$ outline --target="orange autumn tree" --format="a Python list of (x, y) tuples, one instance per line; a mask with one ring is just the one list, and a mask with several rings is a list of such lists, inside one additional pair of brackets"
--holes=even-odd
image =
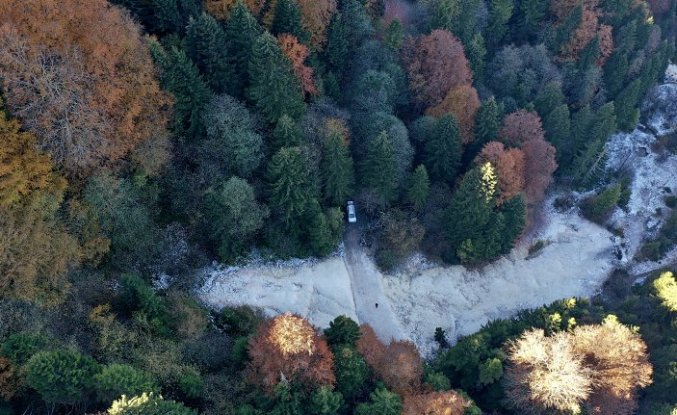
[(388, 388), (402, 395), (415, 393), (420, 389), (423, 372), (423, 362), (414, 344), (406, 341), (394, 341), (386, 346), (377, 336), (371, 326), (365, 324), (360, 327), (361, 336), (356, 345), (357, 349), (362, 355), (367, 363)]
[(49, 153), (55, 163), (63, 165), (72, 174), (80, 174), (123, 157), (140, 144), (153, 139), (165, 139), (165, 127), (170, 99), (159, 87), (154, 66), (139, 27), (124, 9), (110, 5), (106, 0), (5, 0), (0, 3), (0, 85), (5, 93), (8, 108), (23, 121), (24, 126), (36, 134), (39, 147)]
[(599, 19), (601, 12), (597, 9), (589, 7), (584, 7), (582, 13), (581, 22), (569, 41), (561, 50), (560, 57), (566, 60), (575, 60), (587, 45), (597, 36), (599, 41), (600, 58), (598, 63), (600, 67), (613, 51), (613, 42), (612, 27), (608, 25), (603, 25), (599, 23)]
[(305, 65), (305, 61), (309, 54), (309, 50), (305, 45), (301, 44), (295, 36), (288, 34), (282, 34), (278, 36), (278, 43), (280, 48), (287, 58), (291, 61), (294, 73), (299, 81), (305, 94), (316, 95), (318, 91), (315, 84), (313, 73), (313, 69)]
[(525, 184), (525, 156), (522, 150), (515, 148), (506, 148), (503, 143), (494, 141), (486, 144), (478, 156), (476, 161), (478, 165), (482, 165), (488, 161), (495, 167), (498, 179), (499, 194), (497, 200), (497, 204), (501, 204), (505, 201), (510, 199), (524, 190)]
[(609, 415), (630, 415), (635, 413), (637, 409), (637, 390), (651, 384), (653, 370), (649, 358), (646, 345), (637, 332), (626, 326), (619, 323), (615, 316), (608, 316), (601, 325), (580, 326), (573, 331), (573, 348), (575, 352), (583, 356), (586, 362), (591, 368), (593, 372), (593, 390), (586, 405), (590, 414)]
[(35, 150), (36, 140), (33, 134), (21, 131), (19, 122), (7, 118), (2, 110), (0, 109), (0, 157), (0, 206), (6, 206), (19, 201), (33, 191), (44, 189), (53, 185), (52, 165), (49, 156)]
[(422, 394), (405, 396), (402, 415), (463, 415), (467, 409), (472, 405), (472, 402), (455, 391), (445, 391), (441, 392), (433, 392)]
[(0, 297), (35, 301), (45, 304), (57, 304), (68, 291), (69, 285), (66, 273), (81, 261), (82, 253), (76, 239), (69, 234), (59, 219), (59, 215), (67, 182), (54, 172), (49, 156), (35, 150), (35, 138), (32, 134), (21, 131), (19, 123), (6, 117), (4, 112), (0, 109), (0, 191)]
[(246, 369), (246, 377), (249, 382), (262, 387), (271, 393), (277, 384), (284, 379), (297, 381), (309, 388), (325, 385), (331, 386), (335, 385), (335, 376), (333, 370), (333, 356), (325, 340), (319, 336), (313, 327), (303, 318), (289, 313), (285, 313), (263, 323), (259, 328), (255, 336), (250, 339), (248, 349), (250, 360)]
[(402, 56), (409, 76), (410, 88), (417, 103), (425, 107), (430, 107), (439, 104), (451, 90), (462, 85), (472, 85), (472, 76), (468, 61), (465, 56), (463, 46), (459, 40), (449, 32), (445, 30), (438, 29), (433, 31), (428, 35), (421, 36), (408, 40), (403, 47)]
[(336, 0), (297, 0), (301, 11), (301, 18), (303, 29), (310, 34), (310, 40), (309, 44), (312, 49), (318, 51), (323, 50), (326, 42), (326, 32), (332, 17), (337, 9), (337, 5)]
[(557, 167), (555, 157), (556, 149), (545, 140), (545, 136), (540, 117), (534, 112), (529, 112), (522, 109), (508, 115), (504, 120), (499, 136), (504, 143), (520, 148), (524, 154), (524, 162), (525, 192), (528, 205), (532, 206), (542, 201), (547, 188), (552, 182), (552, 176)]
[(371, 367), (376, 367), (381, 361), (385, 352), (386, 347), (380, 340), (371, 326), (367, 324), (360, 325), (360, 337), (356, 343), (356, 347), (358, 351), (363, 357), (366, 363)]
[(448, 113), (453, 114), (459, 125), (460, 134), (463, 144), (468, 144), (474, 140), (475, 116), (481, 105), (477, 92), (471, 84), (464, 84), (450, 90), (442, 101), (437, 105), (429, 108), (425, 114), (438, 118)]

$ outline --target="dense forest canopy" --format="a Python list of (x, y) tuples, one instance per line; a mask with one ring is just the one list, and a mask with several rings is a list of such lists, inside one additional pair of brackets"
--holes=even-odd
[[(441, 329), (436, 335), (441, 347), (438, 357), (425, 363), (411, 342), (382, 342), (370, 327), (340, 316), (322, 333), (299, 316), (285, 314), (269, 320), (247, 307), (210, 313), (187, 293), (195, 284), (192, 271), (214, 260), (229, 264), (248, 259), (253, 251), (267, 258), (320, 257), (334, 253), (344, 233), (346, 201), (355, 200), (368, 244), (380, 268), (394, 269), (416, 251), (450, 264), (483, 265), (508, 253), (523, 233), (533, 227), (549, 186), (555, 182), (578, 190), (606, 186), (582, 207), (587, 217), (599, 221), (623, 197), (623, 184), (603, 174), (606, 139), (615, 132), (633, 130), (639, 120), (639, 103), (675, 56), (677, 0), (0, 0), (0, 391), (0, 414), (38, 413), (181, 414), (482, 414), (482, 410), (508, 414), (675, 414), (675, 278), (668, 271), (616, 302), (590, 303), (570, 300), (495, 322), (450, 347)], [(674, 243), (675, 215), (645, 254), (661, 256)], [(156, 290), (151, 283), (162, 274), (173, 282), (168, 289)]]

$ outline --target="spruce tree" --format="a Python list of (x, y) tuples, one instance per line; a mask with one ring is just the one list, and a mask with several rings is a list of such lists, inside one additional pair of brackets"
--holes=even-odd
[(331, 132), (324, 143), (323, 148), (321, 166), (321, 177), (324, 200), (331, 205), (336, 206), (341, 206), (348, 198), (352, 192), (354, 184), (354, 177), (353, 162), (348, 148), (341, 135), (337, 132)]
[(564, 95), (562, 91), (562, 86), (560, 82), (548, 82), (539, 92), (534, 101), (534, 107), (542, 119), (552, 112), (556, 108), (565, 102), (566, 97)]
[(370, 394), (370, 403), (360, 403), (357, 407), (354, 415), (400, 415), (402, 408), (401, 398), (396, 394), (382, 387), (380, 387)]
[(437, 120), (433, 127), (430, 135), (426, 141), (424, 147), (424, 159), (426, 167), (433, 181), (440, 181), (448, 184), (452, 184), (458, 173), (461, 164), (462, 148), (458, 126), (452, 114), (447, 114)]
[(487, 225), (492, 219), (496, 182), (496, 178), (490, 163), (484, 165), (476, 167), (471, 170), (465, 175), (457, 189), (452, 196), (449, 206), (445, 209), (444, 218), (447, 246), (444, 255), (445, 260), (454, 263), (460, 260), (459, 253), (468, 258), (482, 239)]
[(524, 199), (520, 194), (504, 202), (501, 208), (505, 221), (505, 229), (501, 238), (502, 244), (502, 253), (507, 253), (514, 247), (514, 243), (524, 230), (526, 222), (526, 203)]
[(310, 415), (331, 415), (338, 414), (340, 408), (345, 404), (341, 394), (332, 390), (330, 387), (324, 386), (313, 391), (311, 395), (308, 409)]
[(289, 230), (298, 227), (299, 223), (310, 203), (315, 199), (316, 191), (309, 167), (300, 147), (283, 147), (270, 160), (267, 167), (266, 176), (268, 187), (268, 199), (271, 210), (284, 224)]
[[(546, 139), (556, 147), (558, 156), (561, 154), (562, 150), (571, 145), (570, 141), (570, 114), (568, 106), (566, 104), (562, 104), (549, 113), (543, 120), (543, 126), (546, 133)], [(563, 168), (565, 167), (560, 164)]]
[(536, 34), (540, 24), (544, 20), (549, 4), (549, 0), (522, 0), (519, 4), (518, 8), (519, 12), (517, 24), (516, 34), (519, 39), (527, 40)]
[(202, 134), (203, 126), (201, 120), (202, 111), (211, 99), (211, 91), (204, 81), (197, 68), (183, 50), (173, 47), (169, 51), (165, 51), (159, 43), (153, 42), (150, 47), (152, 56), (161, 69), (161, 82), (164, 88), (173, 94), (175, 98), (172, 125), (174, 131), (179, 135), (185, 134), (192, 139)]
[(385, 44), (393, 50), (398, 51), (402, 45), (404, 38), (404, 29), (402, 25), (398, 19), (394, 19), (388, 27), (386, 31), (385, 38)]
[(488, 26), (485, 32), (486, 42), (489, 49), (493, 51), (501, 44), (508, 31), (508, 24), (513, 14), (514, 6), (514, 0), (491, 0), (489, 6), (489, 17)]
[(235, 78), (233, 83), (234, 95), (239, 98), (244, 97), (244, 92), (249, 85), (249, 63), (254, 44), (258, 37), (263, 33), (263, 29), (241, 0), (238, 0), (235, 6), (230, 13), (225, 29), (225, 35), (228, 42), (228, 52), (232, 56), (235, 74)]
[(637, 103), (640, 99), (641, 85), (641, 79), (635, 79), (632, 83), (623, 89), (616, 98), (616, 113), (618, 120), (618, 126), (621, 130), (628, 131), (632, 131), (639, 120), (639, 108), (637, 108)]
[(406, 196), (406, 201), (413, 207), (415, 211), (420, 211), (424, 208), (428, 198), (430, 185), (427, 171), (424, 165), (420, 164), (413, 172), (410, 178), (409, 185)]
[(235, 94), (235, 74), (232, 59), (228, 52), (226, 35), (220, 24), (210, 15), (204, 13), (199, 17), (191, 20), (187, 28), (185, 43), (186, 53), (196, 65), (213, 91), (219, 94), (224, 93)]
[(492, 97), (483, 103), (477, 112), (475, 119), (475, 140), (468, 145), (465, 150), (463, 156), (463, 165), (466, 166), (470, 165), (476, 156), (481, 150), (484, 145), (491, 141), (495, 140), (501, 127), (501, 121), (503, 110), (502, 106), (497, 103), (494, 97)]
[(261, 112), (266, 120), (272, 124), (285, 114), (295, 119), (299, 118), (304, 110), (303, 94), (300, 83), (295, 75), (290, 61), (280, 49), (274, 37), (267, 32), (259, 36), (254, 44), (249, 65), (249, 77), (251, 85), (247, 91), (248, 97)]
[(271, 33), (275, 35), (286, 33), (295, 36), (299, 41), (303, 43), (307, 42), (309, 36), (307, 32), (303, 30), (302, 26), (301, 13), (299, 6), (296, 0), (277, 0), (271, 28)]
[(398, 185), (398, 177), (394, 146), (387, 132), (383, 131), (376, 137), (371, 139), (368, 144), (366, 153), (364, 158), (360, 164), (360, 177), (362, 186), (373, 189), (387, 203), (392, 201), (397, 197)]
[(195, 17), (199, 16), (202, 10), (201, 3), (199, 0), (151, 0), (144, 3), (150, 3), (150, 8), (151, 12), (146, 23), (148, 23), (150, 30), (159, 34), (165, 34), (174, 33), (183, 34), (186, 27), (191, 17)]
[(285, 114), (278, 121), (275, 128), (272, 133), (272, 140), (271, 145), (274, 150), (277, 150), (283, 147), (293, 147), (301, 144), (301, 134), (295, 122), (292, 118)]

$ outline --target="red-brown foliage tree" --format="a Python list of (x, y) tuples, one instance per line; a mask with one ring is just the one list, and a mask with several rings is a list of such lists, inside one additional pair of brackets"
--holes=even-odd
[(417, 103), (426, 107), (434, 106), (441, 102), (450, 90), (459, 86), (472, 84), (472, 76), (468, 61), (465, 56), (462, 43), (447, 30), (436, 29), (431, 34), (411, 39), (404, 44), (403, 51), (403, 57), (409, 77), (410, 88)]
[(470, 400), (466, 398), (454, 391), (444, 391), (442, 392), (433, 392), (429, 393), (405, 396), (402, 415), (463, 415), (466, 409), (472, 404)]
[(519, 148), (524, 152), (525, 192), (528, 205), (532, 206), (538, 203), (543, 199), (545, 191), (552, 181), (552, 175), (557, 168), (555, 157), (556, 151), (554, 147), (545, 140), (540, 117), (534, 112), (528, 112), (524, 110), (520, 110), (507, 116), (499, 133), (502, 140), (508, 144)]
[(519, 147), (527, 141), (535, 139), (538, 140), (543, 140), (545, 136), (541, 120), (537, 113), (522, 109), (507, 115), (504, 120), (501, 130), (499, 132), (499, 136), (504, 143), (511, 146)]
[(379, 363), (373, 368), (379, 377), (388, 387), (388, 388), (401, 395), (405, 395), (414, 393), (420, 389), (423, 372), (423, 363), (416, 347), (413, 343), (405, 341), (394, 341), (387, 346), (383, 355)]
[(336, 0), (300, 0), (298, 1), (301, 12), (302, 27), (310, 34), (310, 45), (312, 49), (318, 51), (323, 49), (326, 42), (326, 34), (327, 28), (337, 8)]
[(325, 385), (332, 385), (336, 382), (333, 370), (333, 356), (325, 340), (319, 336), (312, 326), (303, 318), (289, 313), (285, 313), (263, 323), (259, 328), (255, 336), (250, 340), (248, 349), (250, 360), (246, 369), (246, 377), (249, 382), (260, 386), (272, 393), (276, 385), (284, 378), (297, 381), (309, 388)]
[(524, 153), (525, 159), (525, 187), (526, 197), (528, 204), (533, 205), (538, 203), (543, 200), (546, 190), (553, 180), (552, 176), (557, 168), (557, 164), (555, 159), (556, 151), (555, 147), (544, 140), (530, 140), (523, 144), (521, 148)]
[(381, 361), (385, 352), (386, 347), (380, 340), (371, 326), (367, 324), (360, 325), (360, 337), (356, 343), (356, 347), (359, 353), (363, 356), (366, 363), (371, 367), (376, 367)]
[(467, 144), (474, 140), (474, 136), (475, 116), (481, 104), (476, 89), (468, 84), (464, 84), (450, 90), (442, 101), (437, 105), (428, 109), (425, 114), (439, 118), (448, 113), (452, 113), (458, 122), (462, 143)]
[(595, 36), (598, 36), (599, 40), (600, 58), (597, 64), (602, 65), (606, 59), (610, 56), (613, 51), (613, 45), (612, 28), (607, 25), (599, 25), (600, 10), (595, 8), (585, 6), (583, 10), (580, 24), (571, 37), (568, 43), (561, 50), (560, 57), (566, 60), (576, 60), (583, 49), (592, 41)]
[(522, 192), (525, 187), (525, 156), (522, 150), (515, 148), (506, 149), (503, 143), (493, 141), (485, 145), (478, 156), (477, 163), (481, 165), (488, 161), (495, 166), (499, 181), (498, 185), (500, 192), (496, 203), (500, 204)]
[(288, 34), (283, 34), (278, 36), (278, 43), (282, 51), (290, 60), (292, 64), (294, 72), (300, 83), (305, 94), (309, 94), (313, 95), (318, 94), (313, 75), (313, 69), (305, 65), (304, 63), (309, 54), (309, 50), (305, 45), (301, 44), (295, 36)]
[(138, 145), (152, 138), (163, 137), (170, 98), (160, 88), (155, 76), (156, 72), (140, 30), (126, 11), (103, 0), (5, 0), (0, 3), (0, 68), (2, 85), (9, 110), (23, 120), (23, 125), (36, 134), (40, 148), (49, 152), (56, 163), (62, 164), (72, 173), (78, 174), (100, 165), (122, 158)]

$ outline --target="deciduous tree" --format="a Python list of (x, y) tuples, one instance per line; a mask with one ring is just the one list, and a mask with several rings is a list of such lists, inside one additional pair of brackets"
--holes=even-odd
[(272, 392), (275, 386), (284, 378), (290, 381), (298, 381), (310, 390), (322, 385), (333, 386), (335, 382), (335, 376), (333, 372), (333, 357), (325, 340), (319, 336), (308, 322), (300, 317), (289, 313), (285, 313), (262, 324), (257, 331), (256, 335), (250, 340), (248, 349), (250, 360), (246, 370), (247, 379), (254, 384), (264, 387), (268, 392)]
[(478, 157), (479, 164), (489, 162), (496, 168), (496, 172), (498, 176), (498, 182), (499, 194), (497, 198), (497, 203), (501, 204), (505, 201), (512, 198), (524, 190), (525, 186), (525, 156), (522, 150), (515, 148), (506, 149), (502, 143), (494, 141), (485, 145)]
[(103, 0), (84, 2), (80, 0), (57, 1), (53, 0), (11, 0), (0, 3), (0, 70), (3, 74), (1, 83), (8, 107), (14, 115), (22, 119), (25, 127), (36, 134), (39, 148), (49, 153), (56, 164), (64, 164), (70, 174), (80, 174), (122, 158), (137, 146), (153, 137), (163, 137), (170, 101), (168, 95), (161, 91), (147, 47), (138, 27), (124, 10)]
[(445, 391), (443, 392), (432, 392), (423, 394), (409, 395), (405, 396), (402, 415), (463, 415), (466, 409), (472, 405), (472, 401), (464, 397), (460, 394), (454, 391)]
[(439, 29), (433, 31), (430, 35), (422, 36), (410, 40), (404, 45), (403, 56), (409, 76), (410, 88), (417, 103), (427, 107), (434, 106), (441, 102), (449, 91), (462, 85), (470, 85), (472, 81), (472, 75), (461, 42), (448, 31)]
[(305, 94), (314, 95), (318, 93), (315, 83), (313, 73), (313, 69), (305, 65), (305, 61), (309, 54), (308, 48), (299, 42), (295, 36), (287, 34), (278, 35), (278, 43), (282, 51), (292, 64), (293, 70)]
[(481, 105), (477, 92), (471, 85), (461, 85), (450, 90), (445, 97), (442, 102), (426, 111), (426, 115), (437, 117), (441, 117), (448, 113), (453, 114), (458, 123), (460, 133), (460, 137), (463, 144), (467, 144), (473, 141), (475, 137), (474, 131), (475, 127), (475, 116)]

